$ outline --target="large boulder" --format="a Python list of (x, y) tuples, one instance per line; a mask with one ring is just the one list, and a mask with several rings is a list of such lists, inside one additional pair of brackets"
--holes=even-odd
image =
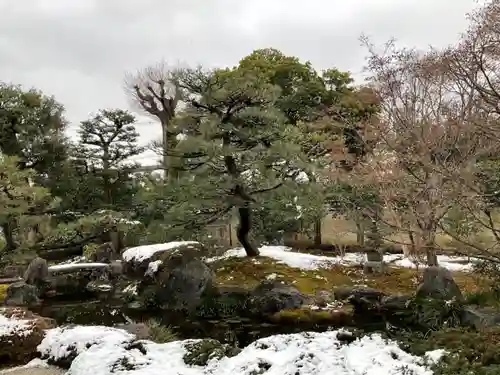
[(211, 289), (214, 276), (212, 269), (202, 260), (206, 255), (205, 247), (196, 242), (178, 242), (159, 245), (153, 248), (143, 247), (129, 249), (123, 254), (124, 272), (131, 278), (138, 278), (140, 282), (136, 290), (140, 304), (145, 307), (159, 307), (169, 310), (193, 312), (203, 301), (203, 295)]
[(118, 329), (119, 329), (123, 330), (135, 336), (137, 340), (150, 340), (152, 335), (151, 332), (150, 328), (146, 324), (142, 323), (121, 323), (114, 326)]
[(147, 288), (153, 292), (154, 301), (163, 308), (170, 310), (194, 311), (202, 302), (202, 297), (206, 291), (210, 289), (214, 278), (214, 274), (211, 268), (199, 259), (189, 259), (189, 257), (183, 258), (182, 254), (177, 254), (165, 259), (162, 264), (158, 266), (158, 270), (155, 274), (153, 284)]
[(289, 309), (296, 309), (301, 307), (308, 299), (308, 297), (300, 292), (295, 287), (284, 284), (278, 281), (273, 281), (265, 280), (256, 287), (250, 294), (248, 301), (248, 310), (254, 315), (266, 315), (273, 314), (282, 310)]
[(479, 330), (490, 327), (499, 326), (500, 324), (500, 312), (496, 309), (484, 307), (467, 306), (463, 308), (462, 313), (460, 319), (463, 326), (475, 328)]
[(340, 287), (333, 290), (333, 293), (336, 300), (346, 300), (351, 299), (356, 300), (365, 299), (369, 301), (379, 301), (387, 295), (383, 292), (376, 289), (365, 287), (360, 287), (355, 286), (351, 287)]
[(23, 309), (7, 307), (0, 309), (0, 367), (25, 364), (37, 356), (37, 347), (43, 341), (45, 330), (55, 327), (55, 323), (52, 319), (44, 318)]
[(166, 243), (140, 246), (127, 249), (122, 253), (123, 271), (126, 276), (133, 279), (142, 279), (146, 275), (153, 275), (157, 271), (159, 263), (177, 254), (182, 254), (192, 259), (201, 259), (206, 256), (207, 252), (205, 248), (201, 243), (193, 241), (178, 241)]
[(423, 280), (416, 292), (416, 298), (430, 298), (448, 300), (454, 299), (458, 301), (463, 301), (464, 299), (460, 289), (453, 278), (452, 274), (447, 268), (432, 266), (426, 268), (423, 273)]
[(72, 264), (62, 264), (49, 267), (49, 278), (56, 295), (72, 296), (76, 297), (80, 295), (84, 295), (90, 292), (95, 293), (96, 291), (94, 287), (97, 283), (99, 285), (109, 283), (110, 271), (110, 265), (105, 263), (76, 263)]
[(37, 288), (33, 285), (28, 284), (23, 281), (19, 281), (11, 284), (7, 288), (5, 297), (4, 304), (8, 306), (36, 306), (40, 304)]

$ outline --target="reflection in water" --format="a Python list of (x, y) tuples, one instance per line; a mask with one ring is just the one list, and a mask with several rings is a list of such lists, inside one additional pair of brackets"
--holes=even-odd
[(140, 312), (124, 309), (122, 305), (102, 302), (104, 301), (93, 301), (46, 304), (35, 311), (43, 316), (49, 317), (56, 320), (59, 325), (71, 324), (86, 325), (100, 325), (111, 326), (124, 323), (137, 322), (144, 322), (152, 318), (158, 321), (163, 325), (170, 327), (179, 339), (204, 338), (212, 338), (224, 343), (234, 344), (243, 347), (258, 339), (272, 335), (279, 334), (297, 333), (305, 330), (321, 332), (328, 330), (328, 325), (317, 325), (305, 327), (300, 325), (271, 324), (266, 322), (253, 320), (248, 318), (232, 317), (228, 319), (204, 319), (198, 318), (188, 319), (185, 315), (165, 312)]

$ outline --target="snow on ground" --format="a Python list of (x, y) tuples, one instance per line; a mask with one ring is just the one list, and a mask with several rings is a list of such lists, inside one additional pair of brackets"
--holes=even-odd
[[(307, 270), (315, 270), (328, 267), (337, 264), (349, 266), (362, 264), (365, 260), (365, 255), (361, 253), (347, 253), (343, 256), (328, 256), (294, 252), (292, 249), (284, 246), (263, 246), (259, 249), (261, 256), (268, 257), (292, 267)], [(438, 261), (440, 265), (453, 271), (464, 270), (469, 270), (472, 266), (467, 257), (453, 257), (442, 255), (438, 255)], [(417, 266), (409, 259), (400, 254), (391, 254), (383, 256), (385, 261), (397, 267), (413, 268)], [(244, 248), (238, 248), (227, 251), (223, 256), (206, 259), (211, 262), (232, 257), (245, 257), (246, 255)]]
[(435, 351), (422, 358), (411, 355), (401, 350), (395, 342), (384, 340), (378, 335), (365, 336), (348, 344), (339, 340), (339, 334), (346, 336), (348, 332), (343, 330), (320, 333), (304, 333), (272, 336), (258, 340), (242, 350), (240, 354), (231, 358), (211, 359), (205, 367), (189, 366), (184, 363), (183, 357), (186, 353), (185, 345), (195, 343), (199, 340), (176, 341), (164, 344), (158, 344), (147, 341), (141, 341), (142, 347), (127, 348), (128, 338), (121, 330), (102, 327), (87, 327), (84, 333), (79, 325), (65, 330), (57, 329), (51, 330), (40, 346), (44, 354), (54, 357), (63, 356), (76, 346), (79, 354), (72, 363), (68, 375), (108, 375), (113, 372), (122, 375), (162, 375), (166, 373), (181, 375), (249, 375), (259, 373), (266, 368), (265, 375), (283, 375), (287, 374), (318, 375), (330, 374), (341, 375), (432, 375), (432, 371), (426, 367), (445, 352)]
[(31, 361), (25, 365), (6, 369), (0, 370), (0, 375), (60, 375), (65, 374), (65, 370), (52, 366), (48, 365), (47, 362), (42, 360), (38, 358), (36, 358)]
[(199, 244), (199, 242), (193, 241), (176, 241), (172, 242), (164, 243), (160, 244), (146, 245), (135, 247), (130, 248), (124, 251), (121, 258), (125, 261), (135, 261), (140, 262), (150, 258), (156, 253), (165, 251), (172, 250), (178, 247), (188, 245), (194, 245)]
[(55, 272), (66, 271), (77, 271), (83, 269), (99, 269), (109, 267), (109, 264), (105, 263), (70, 263), (68, 264), (59, 264), (51, 266), (49, 266), (49, 271)]
[[(478, 261), (474, 259), (470, 259), (466, 257), (454, 257), (443, 255), (438, 255), (437, 257), (439, 265), (452, 271), (469, 271), (472, 269), (474, 262)], [(409, 268), (416, 268), (416, 264), (410, 259), (406, 258), (402, 255), (396, 255), (393, 254), (384, 256), (384, 260), (398, 267)]]
[(0, 310), (0, 336), (10, 336), (14, 335), (19, 336), (26, 336), (31, 333), (32, 327), (32, 321), (28, 320), (24, 320), (18, 319), (8, 318), (3, 315)]

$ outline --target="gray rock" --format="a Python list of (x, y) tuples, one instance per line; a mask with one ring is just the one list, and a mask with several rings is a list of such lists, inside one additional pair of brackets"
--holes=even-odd
[(255, 288), (251, 293), (249, 299), (249, 306), (254, 314), (272, 314), (285, 309), (294, 309), (299, 308), (309, 299), (305, 295), (301, 293), (295, 288), (277, 281), (264, 281)]
[(486, 308), (478, 308), (470, 306), (467, 306), (463, 308), (461, 316), (461, 325), (468, 327), (473, 327), (479, 329), (491, 327), (495, 326), (500, 325), (500, 311), (491, 310)]
[(419, 286), (416, 292), (416, 298), (433, 298), (446, 300), (450, 300), (454, 298), (458, 301), (463, 301), (463, 296), (450, 271), (445, 268), (433, 266), (425, 268), (423, 275), (423, 281)]
[(122, 324), (118, 324), (117, 323), (116, 328), (122, 329), (134, 335), (135, 335), (137, 340), (149, 340), (151, 337), (151, 333), (149, 328), (146, 324), (142, 323), (124, 323)]
[(385, 274), (387, 271), (387, 266), (385, 262), (379, 261), (368, 261), (363, 264), (363, 270), (365, 274)]
[(95, 250), (90, 256), (90, 261), (94, 262), (105, 263), (110, 263), (113, 259), (113, 250), (112, 246), (110, 242), (106, 242), (106, 243), (99, 245)]
[(202, 303), (202, 297), (205, 291), (212, 286), (214, 275), (213, 271), (202, 261), (197, 259), (187, 260), (183, 260), (181, 256), (173, 256), (178, 259), (172, 258), (163, 262), (155, 276), (153, 289), (157, 303), (164, 308), (171, 310), (183, 310), (192, 311)]
[(110, 263), (110, 276), (114, 277), (118, 277), (122, 275), (123, 273), (123, 263), (120, 261), (114, 261)]
[(166, 246), (167, 250), (158, 251), (151, 256), (142, 258), (133, 257), (129, 257), (127, 253), (138, 248), (128, 249), (123, 252), (123, 271), (126, 276), (133, 279), (143, 279), (147, 272), (150, 263), (158, 261), (168, 260), (172, 258), (176, 259), (179, 255), (188, 260), (196, 259), (200, 260), (207, 255), (207, 250), (201, 243), (193, 242), (181, 242), (174, 247), (170, 247)]
[(407, 305), (409, 302), (413, 297), (412, 295), (394, 295), (390, 296), (382, 297), (380, 304), (381, 308), (388, 311), (392, 311), (403, 310), (407, 309)]
[(358, 299), (365, 299), (371, 301), (380, 301), (386, 294), (378, 290), (372, 288), (360, 287), (343, 287), (339, 288), (335, 288), (333, 292), (336, 300), (345, 300), (349, 298)]
[(8, 306), (35, 306), (40, 304), (37, 288), (33, 285), (28, 284), (22, 281), (20, 281), (9, 285), (6, 292), (6, 296), (4, 300), (4, 304)]
[(311, 299), (311, 304), (313, 304), (320, 307), (325, 307), (329, 303), (333, 302), (335, 300), (335, 296), (334, 293), (324, 290), (320, 290), (316, 292), (316, 293)]
[(366, 251), (366, 261), (363, 266), (364, 274), (371, 274), (375, 273), (378, 274), (382, 274), (387, 272), (387, 267), (383, 260), (383, 253), (380, 251), (373, 250)]
[(200, 249), (202, 248), (192, 245), (188, 245), (155, 254), (154, 260), (148, 257), (146, 268), (152, 260), (156, 263), (155, 272), (149, 272), (145, 276), (144, 263), (124, 262), (127, 275), (133, 279), (140, 275), (137, 290), (137, 301), (145, 308), (156, 308), (161, 307), (168, 310), (179, 310), (191, 312), (201, 305), (205, 292), (211, 289), (214, 274), (210, 267), (202, 260), (205, 254)]
[(89, 292), (97, 292), (97, 289), (93, 289), (94, 285), (106, 284), (110, 283), (109, 274), (110, 276), (110, 265), (97, 263), (83, 264), (77, 264), (60, 265), (49, 267), (50, 278), (54, 290), (56, 294), (61, 296), (66, 295), (76, 296)]
[(383, 254), (380, 252), (375, 250), (371, 250), (366, 252), (366, 257), (367, 262), (383, 262)]

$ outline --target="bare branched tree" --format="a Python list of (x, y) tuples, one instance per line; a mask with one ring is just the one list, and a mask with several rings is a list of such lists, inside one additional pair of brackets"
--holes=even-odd
[(436, 238), (441, 222), (458, 201), (466, 201), (474, 195), (467, 187), (474, 178), (474, 167), (482, 152), (483, 138), (475, 125), (474, 101), (476, 97), (454, 80), (439, 54), (435, 50), (423, 55), (414, 50), (396, 49), (393, 42), (388, 43), (383, 54), (378, 54), (368, 40), (364, 41), (370, 52), (367, 69), (372, 73), (371, 82), (382, 102), (382, 112), (378, 121), (373, 123), (373, 134), (378, 134), (378, 146), (369, 161), (360, 166), (360, 174), (376, 185), (387, 210), (399, 218), (390, 223), (408, 234), (413, 254), (425, 254), (428, 265), (437, 265)]
[(493, 211), (500, 206), (500, 186), (498, 162), (500, 158), (500, 6), (500, 0), (492, 0), (488, 4), (469, 15), (470, 25), (458, 44), (447, 49), (442, 55), (442, 62), (454, 83), (468, 93), (471, 104), (468, 109), (469, 124), (481, 135), (482, 140), (480, 157), (476, 166), (475, 179), (462, 181), (470, 193), (477, 198), (473, 200), (463, 200), (456, 202), (468, 216), (468, 225), (475, 225), (475, 232), (490, 232), (491, 241), (481, 241), (467, 233), (461, 233), (455, 230), (447, 230), (448, 234), (456, 240), (464, 245), (468, 252), (478, 257), (500, 263), (500, 231), (494, 219)]
[(176, 115), (176, 111), (183, 98), (183, 93), (179, 86), (176, 77), (178, 69), (170, 68), (166, 63), (161, 63), (157, 65), (147, 67), (133, 74), (127, 74), (125, 80), (127, 89), (133, 102), (139, 109), (160, 122), (162, 132), (161, 147), (160, 149), (157, 143), (153, 148), (161, 153), (163, 168), (165, 172), (165, 179), (173, 175), (172, 160), (173, 156), (170, 154), (170, 150), (176, 147), (178, 140), (178, 134), (173, 121)]

